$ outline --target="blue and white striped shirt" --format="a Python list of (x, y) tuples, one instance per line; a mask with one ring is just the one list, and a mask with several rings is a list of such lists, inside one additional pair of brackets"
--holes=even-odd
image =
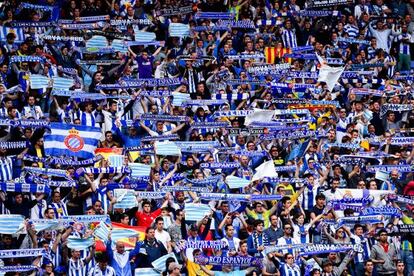
[(297, 47), (297, 43), (296, 32), (293, 30), (284, 29), (281, 34), (284, 47), (287, 48), (292, 48)]
[(344, 30), (348, 35), (348, 36), (352, 38), (356, 38), (358, 36), (359, 32), (359, 28), (357, 26), (349, 24), (347, 24), (344, 26)]
[(86, 262), (84, 258), (76, 260), (70, 258), (68, 262), (68, 276), (86, 276), (86, 266), (87, 266)]
[(13, 161), (11, 157), (7, 157), (3, 158), (0, 158), (0, 181), (3, 182), (9, 181), (13, 179)]

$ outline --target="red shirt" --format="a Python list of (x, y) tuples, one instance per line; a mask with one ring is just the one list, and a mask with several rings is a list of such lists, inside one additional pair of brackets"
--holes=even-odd
[(387, 243), (385, 244), (380, 244), (383, 248), (386, 254), (387, 253), (388, 253), (389, 248), (389, 244)]
[(150, 227), (152, 223), (161, 213), (161, 209), (157, 209), (157, 210), (151, 213), (147, 214), (143, 212), (137, 211), (135, 215), (135, 216), (137, 220), (137, 226)]

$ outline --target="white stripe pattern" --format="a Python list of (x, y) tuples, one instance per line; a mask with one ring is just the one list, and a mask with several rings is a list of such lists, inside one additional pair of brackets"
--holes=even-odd
[(46, 89), (49, 85), (50, 79), (46, 76), (45, 76), (38, 74), (34, 74), (30, 75), (30, 88), (33, 89)]
[(86, 48), (96, 48), (94, 47), (101, 48), (108, 47), (108, 42), (106, 38), (107, 37), (97, 35), (95, 36), (94, 36), (86, 42)]
[(131, 168), (131, 177), (139, 177), (148, 176), (150, 175), (151, 167), (150, 165), (147, 165), (139, 163), (129, 163), (129, 167)]
[(211, 211), (210, 207), (206, 204), (202, 204), (186, 203), (185, 206), (185, 210), (186, 220), (189, 221), (197, 221), (202, 219), (206, 214), (207, 213)]
[(69, 90), (74, 84), (74, 80), (70, 78), (54, 77), (53, 78), (53, 89), (56, 90)]
[(189, 25), (180, 23), (170, 23), (169, 28), (169, 33), (171, 37), (180, 37), (180, 38), (189, 36), (190, 34), (190, 30)]
[(181, 155), (181, 153), (180, 149), (174, 142), (168, 141), (156, 141), (154, 147), (156, 154), (161, 155), (168, 155), (177, 156)]
[(156, 40), (156, 36), (155, 33), (151, 32), (141, 31), (136, 31), (135, 34), (135, 41), (138, 42), (146, 43), (147, 42), (152, 42)]

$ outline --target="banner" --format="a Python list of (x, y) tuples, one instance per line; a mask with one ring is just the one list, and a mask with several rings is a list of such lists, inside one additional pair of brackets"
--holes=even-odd
[(262, 258), (250, 257), (244, 257), (238, 256), (234, 257), (216, 256), (209, 256), (211, 257), (201, 255), (196, 257), (195, 259), (195, 263), (202, 265), (220, 265), (218, 266), (228, 265), (240, 267), (256, 267), (254, 266), (261, 267), (262, 265)]
[(94, 158), (94, 152), (102, 135), (101, 129), (93, 127), (56, 123), (51, 123), (51, 134), (45, 135), (45, 154), (52, 156), (75, 156), (81, 158)]
[(16, 258), (31, 257), (35, 257), (43, 255), (45, 253), (45, 249), (41, 248), (36, 248), (38, 249), (24, 249), (4, 250), (0, 250), (0, 259), (7, 258)]

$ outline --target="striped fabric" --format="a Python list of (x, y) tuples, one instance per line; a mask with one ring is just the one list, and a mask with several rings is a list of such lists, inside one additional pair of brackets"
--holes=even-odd
[(156, 40), (156, 36), (155, 33), (151, 32), (141, 31), (136, 31), (135, 34), (135, 41), (143, 43), (152, 42)]
[(101, 221), (97, 227), (96, 227), (94, 232), (94, 236), (103, 241), (106, 243), (108, 239), (108, 234), (109, 236), (110, 229), (105, 222)]
[(114, 206), (114, 208), (118, 208), (127, 209), (132, 208), (138, 206), (138, 203), (135, 196), (135, 192), (134, 190), (126, 189), (115, 189), (114, 191), (114, 195), (117, 200), (117, 202)]
[(5, 182), (13, 179), (13, 159), (10, 157), (6, 157), (4, 158), (0, 158), (0, 180), (1, 182)]
[(109, 157), (108, 155), (108, 160), (111, 167), (122, 167), (124, 164), (124, 156), (122, 155), (110, 155)]
[(151, 167), (150, 165), (147, 165), (139, 163), (129, 163), (129, 167), (131, 168), (131, 177), (139, 177), (148, 176), (150, 175)]
[(191, 99), (189, 94), (176, 92), (173, 92), (172, 94), (173, 98), (172, 105), (175, 106), (181, 106), (183, 103), (184, 102)]
[(35, 219), (37, 220), (29, 221), (34, 225), (34, 229), (38, 232), (51, 229), (55, 229), (59, 226), (59, 222), (55, 220), (45, 219)]
[(180, 149), (174, 142), (168, 141), (156, 141), (154, 146), (156, 154), (161, 155), (168, 155), (177, 156), (181, 155), (181, 153)]
[(163, 256), (157, 259), (151, 263), (155, 270), (159, 271), (160, 272), (164, 272), (166, 269), (166, 260), (171, 257), (172, 258), (174, 258), (176, 263), (178, 263), (178, 261), (176, 258), (174, 253), (170, 253), (168, 254)]
[(45, 76), (38, 74), (34, 74), (30, 75), (30, 88), (33, 89), (45, 89), (48, 87), (50, 79), (46, 76)]
[(107, 37), (97, 35), (95, 36), (94, 36), (86, 42), (86, 48), (101, 48), (108, 47), (108, 42), (106, 38)]
[(202, 204), (186, 203), (185, 206), (186, 221), (197, 221), (202, 219), (206, 214), (207, 213), (211, 211), (210, 207), (206, 204)]
[(22, 43), (25, 39), (23, 28), (12, 28), (4, 26), (0, 26), (0, 41), (6, 41), (6, 38), (7, 34), (12, 33), (14, 33), (16, 36), (15, 42)]
[(74, 81), (72, 78), (54, 77), (53, 78), (53, 89), (56, 90), (68, 90), (74, 85)]
[(118, 39), (114, 39), (111, 44), (115, 52), (120, 52), (124, 53), (128, 52), (128, 47), (123, 40)]
[(248, 180), (241, 178), (233, 176), (232, 177), (231, 175), (226, 177), (226, 182), (228, 185), (230, 189), (243, 188), (249, 185), (250, 184), (250, 180)]
[(68, 239), (67, 247), (72, 249), (79, 250), (83, 250), (93, 245), (94, 241), (93, 237), (91, 237), (84, 239), (76, 237), (68, 237), (67, 241)]
[(236, 100), (238, 101), (247, 99), (250, 97), (249, 93), (228, 93), (224, 94), (216, 94), (212, 95), (212, 99), (220, 100), (223, 99), (227, 99), (228, 101), (232, 101)]
[(0, 215), (0, 234), (14, 234), (24, 228), (24, 216), (20, 215)]
[(169, 33), (170, 37), (180, 37), (180, 38), (189, 36), (190, 34), (190, 30), (189, 25), (180, 23), (170, 23), (169, 28)]
[(135, 269), (135, 276), (158, 276), (161, 274), (157, 272), (157, 271), (152, 268), (137, 268), (139, 269)]
[[(280, 60), (285, 54), (289, 54), (291, 53), (291, 49), (287, 48), (267, 47), (265, 47), (265, 51), (264, 49), (266, 59), (266, 63), (271, 64), (275, 64), (277, 59), (279, 58)], [(291, 63), (292, 59), (290, 58), (285, 58), (284, 61), (288, 63)]]

